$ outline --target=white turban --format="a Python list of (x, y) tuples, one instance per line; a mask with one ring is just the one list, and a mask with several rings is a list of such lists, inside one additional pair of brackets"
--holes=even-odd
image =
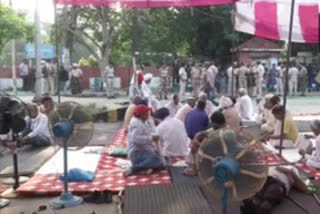
[(220, 98), (220, 102), (219, 107), (222, 108), (228, 108), (232, 106), (233, 104), (232, 100), (228, 97), (221, 96), (223, 97)]
[(153, 77), (154, 76), (150, 73), (144, 75), (144, 80), (151, 80)]

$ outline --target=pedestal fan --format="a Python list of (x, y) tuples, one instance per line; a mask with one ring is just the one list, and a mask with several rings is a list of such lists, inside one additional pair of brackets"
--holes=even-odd
[(221, 214), (226, 214), (229, 199), (238, 201), (246, 199), (256, 194), (263, 186), (266, 181), (268, 173), (268, 166), (253, 148), (255, 141), (249, 141), (243, 137), (236, 136), (233, 131), (227, 129), (223, 129), (208, 136), (209, 137), (200, 147), (197, 157), (197, 165), (201, 182), (217, 199), (221, 200), (222, 206)]
[(2, 180), (3, 184), (13, 185), (13, 189), (17, 189), (21, 183), (25, 182), (29, 179), (26, 177), (19, 176), (18, 167), (18, 157), (17, 153), (19, 142), (19, 133), (23, 131), (26, 127), (26, 123), (24, 119), (27, 114), (28, 116), (28, 111), (26, 106), (23, 101), (16, 97), (8, 94), (0, 93), (0, 135), (5, 136), (5, 138), (0, 141), (5, 146), (10, 149), (12, 153), (13, 161), (13, 170), (14, 168), (13, 178), (10, 178)]
[(52, 115), (51, 120), (52, 132), (55, 138), (55, 142), (63, 148), (64, 160), (64, 192), (58, 197), (51, 202), (52, 208), (63, 208), (68, 207), (75, 206), (82, 203), (82, 198), (72, 195), (68, 188), (68, 181), (67, 177), (68, 171), (68, 151), (69, 147), (75, 147), (78, 149), (88, 145), (92, 137), (94, 128), (94, 124), (91, 119), (91, 116), (87, 113), (83, 107), (78, 104), (74, 102), (65, 102), (58, 105)]

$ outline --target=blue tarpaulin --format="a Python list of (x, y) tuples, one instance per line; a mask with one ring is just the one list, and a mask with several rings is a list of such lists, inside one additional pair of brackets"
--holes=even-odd
[[(47, 44), (43, 44), (41, 45), (40, 46), (40, 58), (43, 59), (51, 59), (55, 58), (55, 47), (53, 45)], [(30, 43), (26, 45), (25, 46), (24, 50), (25, 54), (25, 58), (30, 59), (34, 59), (35, 57), (35, 45)]]

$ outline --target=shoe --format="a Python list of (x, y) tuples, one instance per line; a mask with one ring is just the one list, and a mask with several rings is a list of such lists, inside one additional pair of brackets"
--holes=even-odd
[(88, 203), (93, 203), (100, 204), (105, 203), (104, 195), (103, 192), (101, 192), (95, 191), (83, 197), (84, 201)]

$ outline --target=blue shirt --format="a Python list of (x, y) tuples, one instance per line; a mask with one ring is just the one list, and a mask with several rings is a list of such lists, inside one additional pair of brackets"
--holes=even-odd
[(186, 121), (186, 128), (188, 136), (191, 139), (193, 139), (195, 135), (199, 132), (204, 131), (207, 129), (208, 129), (209, 121), (208, 117), (205, 111), (202, 111), (198, 109), (194, 109), (196, 110), (192, 110), (187, 116)]

